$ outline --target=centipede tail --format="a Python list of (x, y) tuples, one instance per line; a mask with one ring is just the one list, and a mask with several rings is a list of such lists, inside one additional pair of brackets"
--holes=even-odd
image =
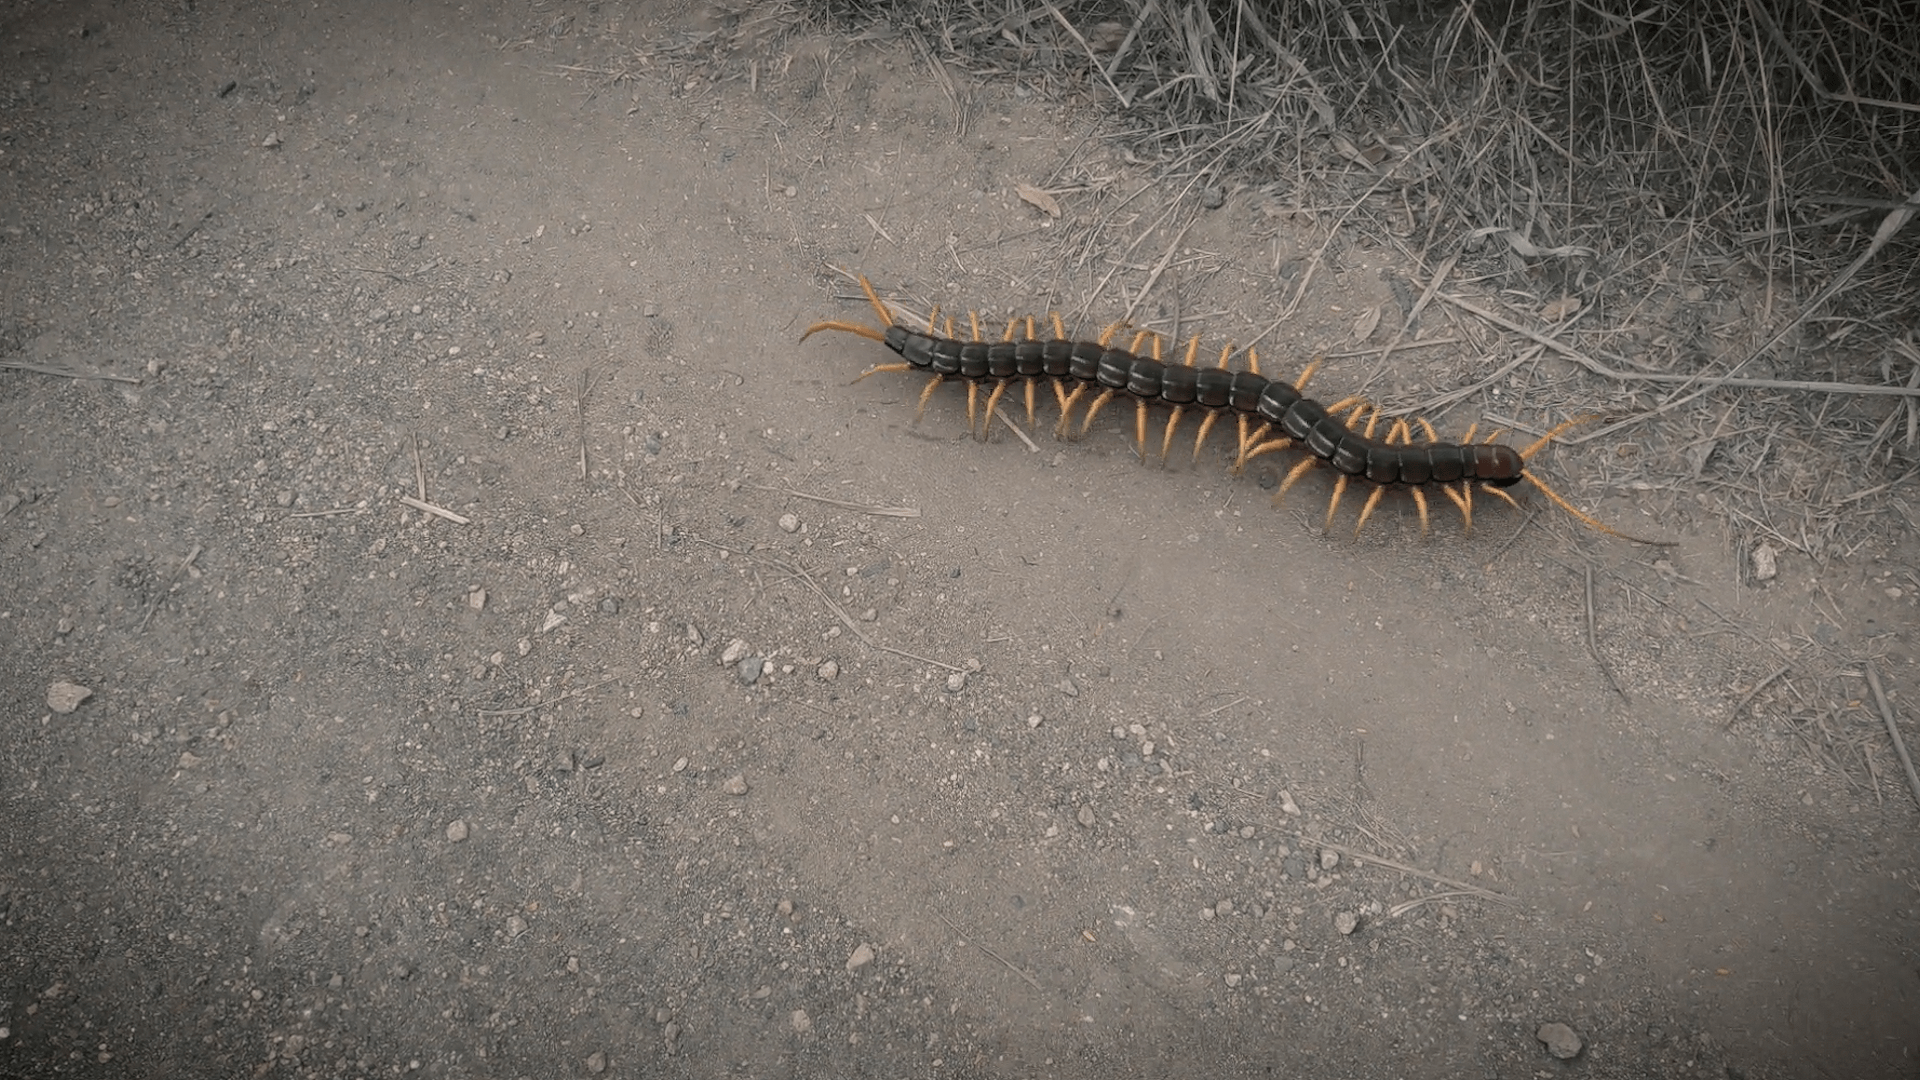
[[(1083, 437), (1106, 405), (1125, 394), (1135, 402), (1132, 441), (1143, 464), (1149, 458), (1149, 409), (1157, 403), (1170, 409), (1158, 452), (1164, 467), (1180, 424), (1190, 410), (1202, 413), (1192, 448), (1195, 461), (1221, 416), (1234, 417), (1235, 439), (1230, 468), (1236, 475), (1261, 456), (1300, 447), (1306, 454), (1286, 471), (1272, 499), (1275, 505), (1318, 463), (1335, 472), (1323, 528), (1330, 531), (1349, 486), (1361, 481), (1371, 486), (1353, 528), (1358, 537), (1390, 489), (1406, 489), (1414, 501), (1423, 537), (1431, 531), (1428, 490), (1438, 490), (1460, 513), (1464, 532), (1472, 533), (1474, 487), (1478, 486), (1518, 508), (1507, 488), (1528, 480), (1548, 499), (1582, 524), (1608, 535), (1655, 546), (1666, 544), (1625, 534), (1578, 509), (1528, 467), (1531, 459), (1565, 431), (1594, 418), (1584, 415), (1559, 424), (1522, 450), (1499, 442), (1499, 430), (1477, 440), (1478, 424), (1471, 425), (1458, 442), (1443, 441), (1425, 418), (1388, 420), (1380, 408), (1355, 395), (1325, 405), (1304, 394), (1321, 361), (1314, 359), (1292, 383), (1264, 375), (1256, 351), (1248, 348), (1244, 371), (1228, 366), (1235, 347), (1229, 342), (1212, 366), (1198, 366), (1200, 339), (1194, 336), (1175, 361), (1162, 360), (1164, 337), (1150, 330), (1136, 329), (1124, 347), (1116, 343), (1127, 322), (1111, 322), (1092, 340), (1070, 339), (1058, 311), (1048, 313), (1052, 338), (1044, 338), (1034, 315), (1011, 318), (998, 340), (987, 340), (977, 311), (968, 311), (966, 339), (956, 336), (952, 317), (943, 322), (935, 305), (923, 332), (902, 325), (863, 276), (860, 287), (882, 323), (881, 329), (835, 319), (810, 325), (800, 340), (824, 330), (841, 331), (882, 343), (901, 360), (868, 368), (854, 382), (879, 372), (919, 371), (929, 377), (916, 402), (916, 423), (939, 386), (950, 378), (966, 381), (969, 436), (985, 440), (1009, 387), (1020, 381), (1029, 423), (1035, 421), (1037, 384), (1046, 380), (1060, 408), (1055, 438)], [(1086, 404), (1075, 433), (1075, 407)]]

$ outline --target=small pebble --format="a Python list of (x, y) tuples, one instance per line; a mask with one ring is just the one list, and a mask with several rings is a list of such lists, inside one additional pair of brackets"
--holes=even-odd
[(744, 796), (749, 792), (750, 788), (748, 783), (741, 774), (736, 774), (724, 782), (724, 789), (727, 794), (734, 796)]
[(57, 681), (50, 686), (46, 695), (46, 703), (56, 714), (71, 714), (94, 692), (90, 689), (67, 681)]
[(588, 1072), (596, 1075), (604, 1072), (607, 1065), (607, 1059), (604, 1052), (595, 1052), (586, 1059), (586, 1067)]
[(1255, 827), (1251, 825), (1245, 825), (1239, 831), (1239, 836), (1243, 839), (1252, 839), (1256, 833)]
[(778, 520), (779, 529), (787, 533), (796, 533), (801, 525), (796, 514), (785, 513)]
[(1221, 208), (1226, 200), (1226, 194), (1223, 188), (1211, 185), (1203, 188), (1200, 194), (1201, 205), (1206, 209), (1213, 210)]
[(282, 137), (277, 133), (273, 133), (264, 138), (261, 145), (264, 148), (272, 149), (280, 147), (283, 143)]
[(1353, 934), (1359, 925), (1359, 919), (1357, 913), (1344, 911), (1336, 914), (1334, 922), (1338, 932), (1344, 936)]
[(947, 675), (946, 686), (947, 691), (951, 693), (958, 693), (965, 689), (967, 682), (967, 672), (955, 672)]
[(1288, 791), (1282, 790), (1278, 794), (1283, 812), (1289, 815), (1298, 816), (1301, 811)]
[(1151, 759), (1154, 755), (1156, 749), (1156, 745), (1153, 741), (1149, 740), (1141, 743), (1141, 755), (1143, 759)]
[(872, 962), (875, 957), (875, 953), (872, 947), (865, 942), (856, 947), (846, 962), (846, 971), (854, 972)]
[(719, 662), (724, 666), (729, 666), (737, 664), (748, 655), (749, 646), (743, 639), (735, 638), (730, 641), (723, 652)]
[(839, 665), (834, 660), (829, 660), (822, 663), (818, 668), (816, 674), (822, 681), (834, 681), (840, 672)]
[(804, 1009), (797, 1009), (792, 1012), (790, 1020), (793, 1031), (799, 1034), (805, 1034), (810, 1032), (812, 1027), (812, 1020)]
[(1224, 975), (1224, 982), (1229, 988), (1237, 987), (1242, 983), (1243, 975), (1236, 973), (1228, 973)]
[(1330, 871), (1338, 866), (1340, 859), (1340, 853), (1334, 848), (1322, 848), (1319, 854), (1320, 865), (1323, 870)]
[(1230, 899), (1222, 899), (1217, 902), (1214, 909), (1216, 914), (1221, 917), (1231, 916), (1236, 909), (1234, 902)]
[(464, 820), (456, 819), (447, 825), (445, 832), (446, 839), (450, 842), (457, 843), (465, 841), (469, 835), (469, 826)]
[(761, 657), (748, 657), (739, 661), (736, 666), (737, 677), (742, 684), (750, 686), (756, 683), (765, 671), (766, 663)]
[(1091, 828), (1096, 824), (1096, 815), (1090, 805), (1083, 805), (1078, 809), (1077, 820), (1082, 827)]
[(677, 1051), (678, 1039), (682, 1030), (681, 1026), (676, 1022), (668, 1022), (663, 1029), (663, 1034), (666, 1052), (670, 1055)]
[(1569, 1025), (1559, 1022), (1549, 1022), (1541, 1026), (1536, 1033), (1536, 1038), (1543, 1042), (1554, 1057), (1561, 1060), (1570, 1060), (1578, 1056), (1583, 1048), (1583, 1043), (1579, 1036)]
[(1761, 582), (1773, 580), (1778, 574), (1777, 559), (1778, 551), (1769, 544), (1763, 542), (1755, 547), (1751, 554), (1754, 581)]
[(474, 589), (468, 595), (468, 605), (471, 610), (478, 611), (484, 609), (489, 595), (485, 589)]
[(1203, 921), (1212, 921), (1216, 916), (1216, 912), (1213, 907), (1210, 906), (1201, 908), (1200, 917)]
[(1043, 718), (1037, 714), (1028, 715), (1026, 722), (1029, 729), (1037, 729), (1043, 722)]
[(516, 939), (524, 934), (528, 928), (526, 920), (518, 914), (510, 916), (506, 919), (505, 929), (510, 940)]
[(678, 758), (672, 766), (671, 771), (676, 774), (685, 770), (689, 763), (689, 759), (683, 756)]

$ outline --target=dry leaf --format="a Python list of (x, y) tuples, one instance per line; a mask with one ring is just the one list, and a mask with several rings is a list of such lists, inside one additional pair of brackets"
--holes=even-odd
[(1363, 342), (1370, 338), (1378, 326), (1382, 313), (1381, 305), (1373, 305), (1362, 312), (1356, 321), (1353, 330), (1354, 341)]
[(1546, 323), (1557, 324), (1578, 311), (1581, 306), (1580, 299), (1564, 294), (1561, 298), (1546, 305), (1541, 309), (1540, 316)]
[(1016, 183), (1016, 191), (1021, 199), (1055, 218), (1061, 217), (1062, 211), (1060, 205), (1051, 194), (1044, 190), (1025, 183)]

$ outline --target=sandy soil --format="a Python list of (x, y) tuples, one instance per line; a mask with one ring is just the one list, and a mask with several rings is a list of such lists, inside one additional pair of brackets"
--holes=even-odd
[[(1115, 410), (1082, 439), (1055, 443), (1044, 404), (1032, 451), (1006, 428), (969, 440), (963, 392), (943, 388), (915, 424), (918, 377), (857, 374), (891, 355), (851, 334), (795, 340), (816, 319), (874, 320), (840, 266), (866, 273), (901, 306), (1120, 316), (1171, 251), (1135, 318), (1249, 340), (1325, 237), (1239, 188), (1175, 239), (1179, 192), (1098, 139), (1095, 113), (957, 76), (954, 99), (905, 42), (640, 5), (7, 4), (0, 67), (0, 485), (0, 1073), (9, 1076), (741, 1076), (1920, 1077), (1920, 822), (1858, 679), (1872, 656), (1911, 726), (1919, 552), (1910, 526), (1820, 564), (1789, 555), (1760, 583), (1738, 538), (1686, 482), (1617, 483), (1619, 448), (1588, 444), (1543, 455), (1542, 476), (1620, 527), (1682, 540), (1653, 550), (1590, 533), (1534, 496), (1530, 518), (1483, 498), (1470, 537), (1449, 508), (1422, 542), (1409, 499), (1391, 496), (1355, 541), (1352, 497), (1323, 537), (1324, 474), (1268, 508), (1286, 453), (1229, 476), (1220, 434), (1199, 461), (1141, 467)], [(1358, 324), (1397, 301), (1395, 255), (1343, 239), (1295, 314), (1262, 342), (1270, 371), (1385, 343)], [(1404, 402), (1483, 377), (1495, 360), (1466, 343), (1332, 359), (1312, 385)], [(1471, 399), (1443, 428), (1494, 412), (1537, 424), (1583, 406), (1552, 368)], [(1016, 182), (1065, 188), (1058, 222), (1016, 196)], [(92, 692), (69, 712), (48, 703), (62, 681)], [(1579, 1056), (1556, 1058), (1547, 1024), (1567, 1024)]]

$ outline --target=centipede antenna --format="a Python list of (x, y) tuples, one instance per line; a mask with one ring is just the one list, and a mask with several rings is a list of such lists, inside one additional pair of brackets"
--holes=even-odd
[(1628, 534), (1606, 525), (1595, 518), (1579, 510), (1552, 488), (1541, 481), (1539, 477), (1530, 471), (1523, 471), (1522, 475), (1553, 502), (1581, 522), (1603, 533), (1633, 542), (1656, 547), (1666, 547), (1677, 546), (1677, 542), (1652, 540)]
[(875, 328), (860, 324), (838, 321), (822, 321), (814, 324), (807, 329), (800, 340), (803, 342), (815, 333), (827, 330), (834, 330), (848, 332), (872, 340), (885, 343), (885, 333)]
[(1575, 417), (1554, 427), (1532, 444), (1518, 453), (1523, 461), (1529, 460), (1532, 456), (1561, 434), (1574, 427), (1594, 421), (1599, 418), (1594, 413)]

